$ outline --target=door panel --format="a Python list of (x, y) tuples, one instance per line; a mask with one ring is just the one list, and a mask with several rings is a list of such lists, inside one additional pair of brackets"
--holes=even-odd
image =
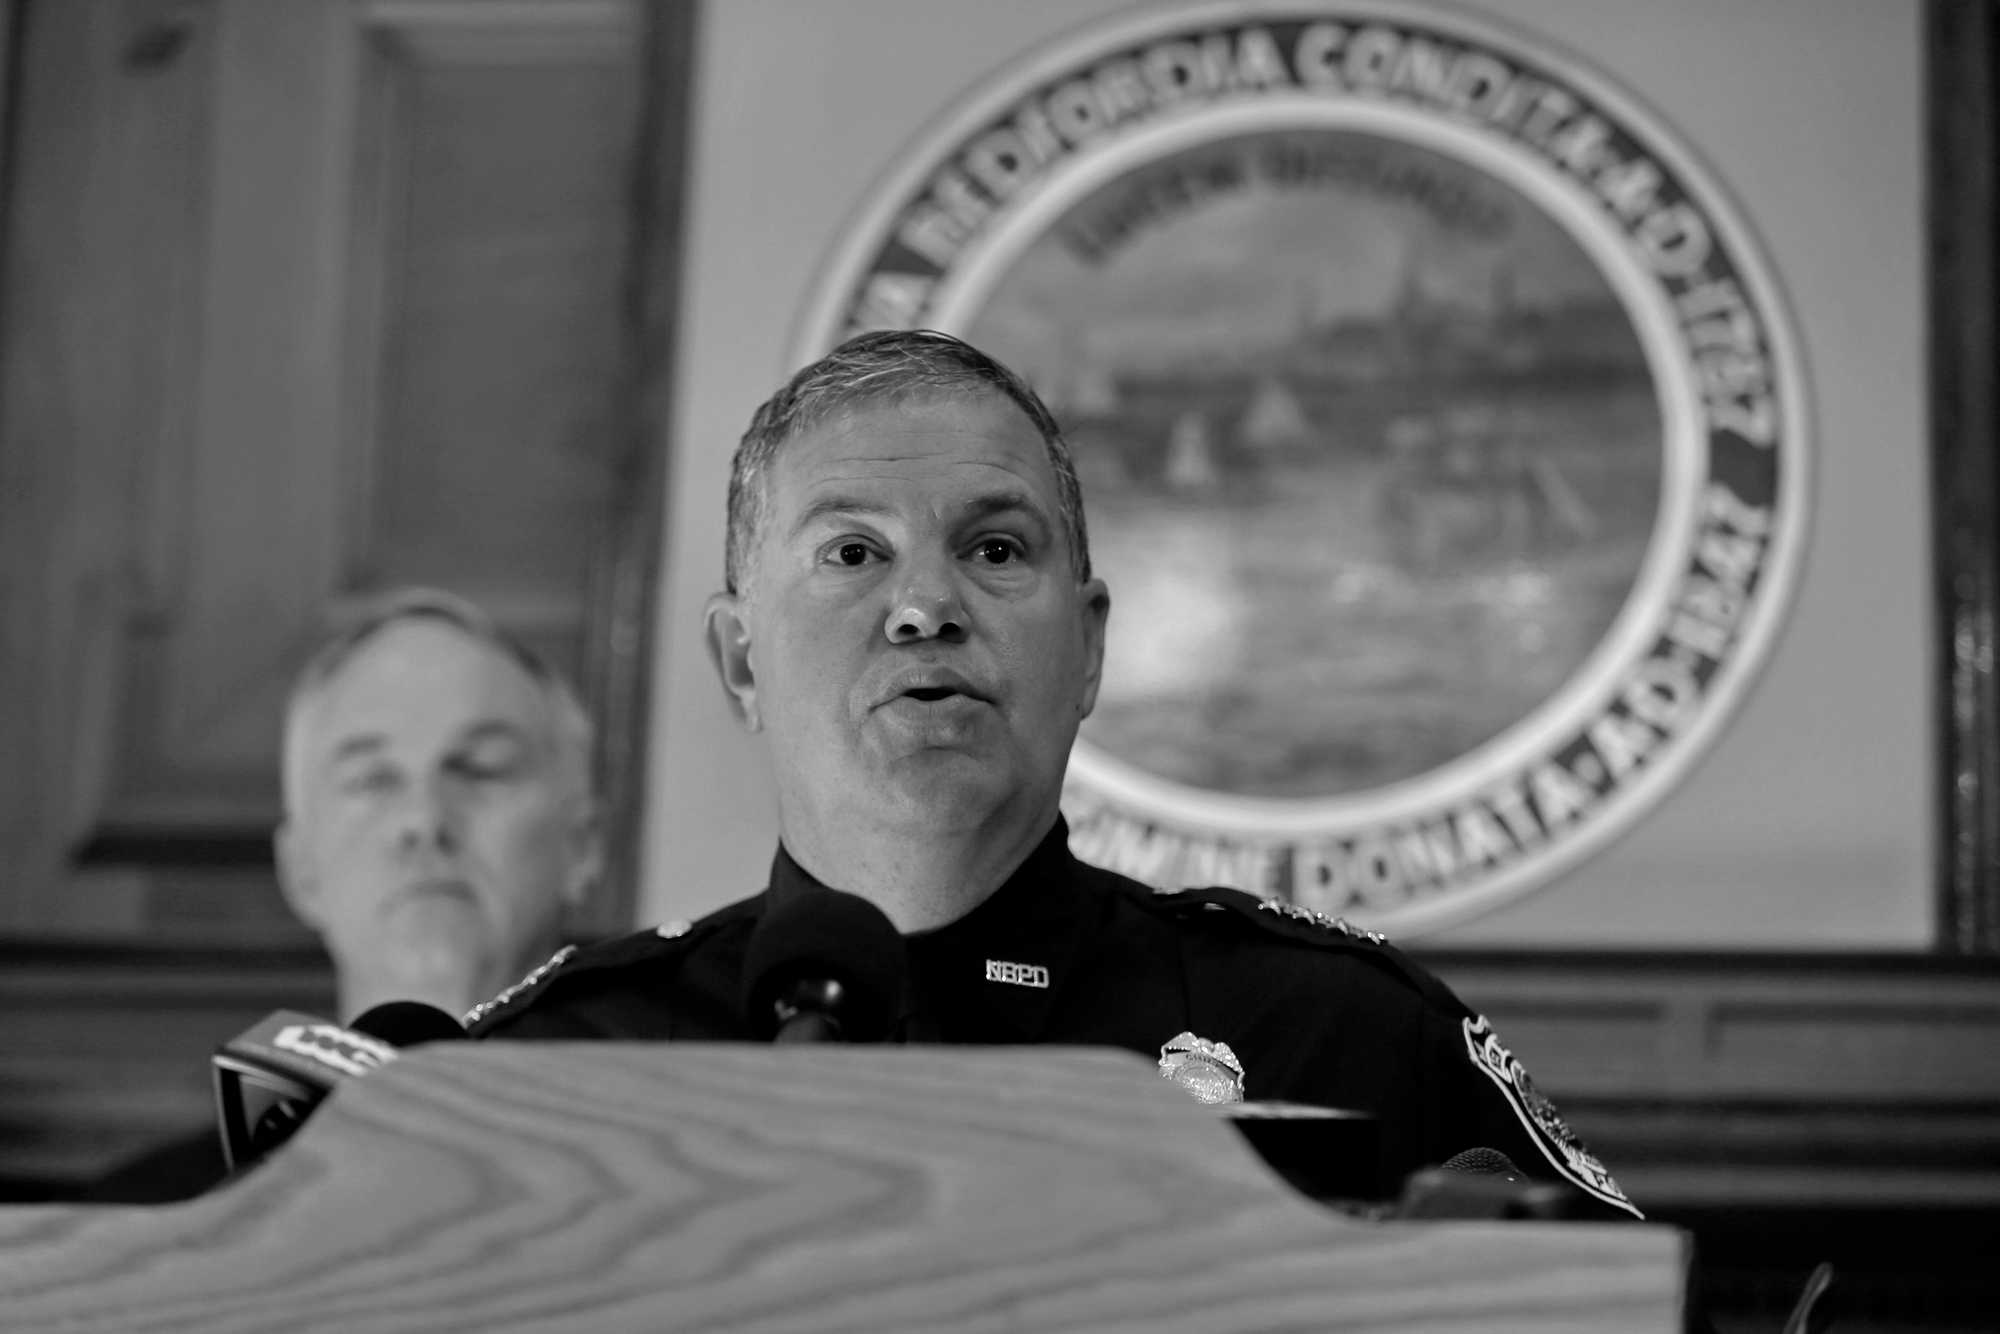
[[(634, 258), (631, 194), (649, 43), (639, 1), (362, 3), (351, 0), (81, 0), (35, 6), (27, 26), (10, 262), (1, 540), (10, 575), (0, 685), (28, 707), (0, 724), (3, 765), (0, 853), (17, 872), (0, 890), (8, 928), (84, 935), (226, 931), (246, 868), (267, 867), (283, 695), (306, 653), (372, 591), (408, 582), (439, 583), (471, 596), (577, 676), (590, 667), (603, 566), (617, 554), (618, 478), (633, 472), (625, 282)], [(266, 930), (270, 905), (243, 903), (241, 922)]]

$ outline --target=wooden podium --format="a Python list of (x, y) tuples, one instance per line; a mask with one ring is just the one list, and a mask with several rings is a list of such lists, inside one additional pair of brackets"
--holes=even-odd
[(426, 1047), (336, 1093), (293, 1140), (250, 1176), (195, 1202), (159, 1207), (43, 1206), (0, 1209), (0, 1329), (22, 1331), (648, 1331), (1400, 1330), (1679, 1331), (1687, 1251), (1682, 1233), (1654, 1225), (1363, 1223), (1312, 1203), (1283, 1186), (1230, 1127), (1128, 1053), (1099, 1050), (487, 1043)]

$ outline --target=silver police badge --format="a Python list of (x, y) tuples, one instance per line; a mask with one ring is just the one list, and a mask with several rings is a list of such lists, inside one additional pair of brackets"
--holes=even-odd
[(1243, 1102), (1245, 1069), (1227, 1044), (1197, 1037), (1191, 1032), (1184, 1032), (1162, 1045), (1158, 1066), (1161, 1076), (1180, 1086), (1200, 1102), (1211, 1105)]

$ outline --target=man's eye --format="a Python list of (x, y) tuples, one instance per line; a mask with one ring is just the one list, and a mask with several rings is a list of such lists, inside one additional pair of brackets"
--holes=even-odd
[(341, 790), (358, 795), (381, 794), (393, 791), (399, 783), (399, 775), (396, 770), (385, 767), (373, 767), (350, 771), (339, 781)]
[(848, 567), (858, 567), (867, 564), (877, 557), (874, 549), (866, 542), (857, 539), (840, 541), (826, 549), (825, 558), (833, 563)]
[(993, 537), (980, 540), (973, 550), (979, 559), (990, 565), (1001, 565), (1020, 560), (1025, 555), (1018, 542), (1008, 538)]
[(476, 782), (497, 781), (510, 778), (518, 766), (512, 762), (487, 758), (467, 758), (453, 762), (450, 766), (451, 771), (460, 777)]

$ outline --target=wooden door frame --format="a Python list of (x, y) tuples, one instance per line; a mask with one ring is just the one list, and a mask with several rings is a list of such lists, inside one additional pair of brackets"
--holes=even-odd
[(2000, 5), (1991, 0), (1930, 0), (1925, 13), (1927, 183), (1933, 564), (1937, 663), (1935, 725), (1939, 789), (1936, 862), (1937, 948), (1953, 954), (2000, 954), (2000, 682), (1995, 681), (1996, 621), (2000, 619), (2000, 401), (2000, 347), (1995, 344), (2000, 236), (1996, 236), (1996, 52), (2000, 52)]
[(698, 0), (646, 0), (647, 25), (642, 62), (647, 72), (632, 167), (632, 235), (622, 312), (627, 360), (621, 394), (624, 469), (614, 486), (617, 508), (606, 553), (594, 579), (592, 621), (585, 661), (586, 687), (599, 719), (599, 784), (607, 820), (606, 884), (582, 930), (608, 934), (634, 924), (647, 811), (647, 760), (656, 654), (660, 564), (666, 545), (667, 483), (683, 258), (698, 17)]

